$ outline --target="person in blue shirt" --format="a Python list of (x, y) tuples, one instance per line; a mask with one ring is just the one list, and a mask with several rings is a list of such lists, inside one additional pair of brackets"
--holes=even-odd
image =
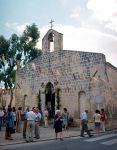
[(13, 138), (11, 137), (13, 126), (13, 121), (14, 121), (12, 109), (11, 107), (8, 107), (8, 110), (6, 114), (6, 126), (5, 139), (8, 140), (13, 140)]
[(83, 137), (84, 137), (84, 131), (87, 132), (87, 133), (89, 137), (94, 136), (92, 135), (91, 135), (90, 131), (88, 129), (88, 124), (87, 126), (88, 122), (88, 110), (85, 110), (81, 115), (80, 117), (81, 121), (81, 132), (80, 136)]
[(24, 112), (22, 112), (21, 116), (22, 114), (23, 126), (23, 138), (26, 139), (26, 135), (27, 123), (27, 112), (29, 112), (29, 108), (28, 106)]

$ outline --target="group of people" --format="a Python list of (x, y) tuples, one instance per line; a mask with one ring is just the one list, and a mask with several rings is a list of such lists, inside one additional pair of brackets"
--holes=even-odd
[[(13, 140), (12, 135), (12, 133), (18, 132), (19, 133), (23, 132), (22, 133), (23, 138), (27, 141), (25, 142), (32, 142), (33, 140), (33, 138), (39, 139), (40, 137), (40, 133), (39, 126), (42, 122), (44, 123), (44, 127), (48, 127), (49, 115), (49, 113), (46, 107), (43, 113), (42, 112), (39, 108), (35, 107), (32, 108), (32, 110), (29, 110), (29, 108), (26, 108), (26, 110), (22, 111), (22, 109), (20, 106), (16, 111), (16, 108), (14, 107), (8, 106), (8, 108), (4, 110), (2, 109), (4, 108), (0, 107), (0, 131), (2, 127), (4, 124), (6, 128), (5, 135), (5, 139), (8, 140)], [(66, 108), (65, 107), (63, 112), (62, 114), (60, 110), (56, 110), (55, 116), (54, 119), (54, 124), (56, 140), (58, 137), (58, 133), (60, 133), (60, 139), (61, 141), (63, 139), (62, 132), (63, 127), (66, 131), (68, 128), (68, 123), (69, 113), (68, 113)], [(22, 131), (22, 127), (23, 125), (23, 129)], [(42, 120), (43, 117), (43, 122)]]
[[(20, 106), (17, 111), (14, 106), (12, 109), (9, 105), (6, 111), (1, 106), (0, 109), (0, 131), (4, 123), (6, 127), (5, 135), (5, 139), (8, 140), (13, 140), (12, 135), (13, 132), (18, 132), (20, 133), (22, 131), (21, 128), (23, 125), (23, 131), (22, 133), (23, 137), (26, 141), (27, 142), (32, 142), (34, 137), (38, 139), (40, 138), (40, 133), (39, 126), (42, 122), (42, 117), (44, 122), (44, 127), (48, 127), (49, 113), (46, 107), (43, 113), (42, 112), (38, 107), (33, 107), (30, 111), (27, 107), (25, 111), (22, 111), (22, 109)], [(63, 129), (66, 130), (68, 129), (69, 115), (67, 108), (64, 108), (62, 113), (61, 110), (56, 110), (54, 118), (54, 123), (53, 127), (55, 130), (55, 135), (57, 141), (58, 137), (60, 140), (63, 140)], [(98, 134), (99, 134), (101, 127), (104, 132), (105, 132), (105, 127), (106, 115), (103, 108), (101, 111), (97, 110), (95, 112), (94, 117), (93, 115), (94, 121), (95, 129)], [(81, 120), (81, 132), (80, 136), (83, 137), (84, 137), (84, 132), (86, 131), (89, 137), (93, 136), (88, 129), (88, 110), (86, 110), (81, 114), (80, 118)]]
[[(107, 118), (105, 112), (103, 108), (102, 108), (100, 112), (98, 109), (97, 109), (94, 114), (93, 116), (95, 129), (95, 130), (98, 135), (101, 129), (102, 129), (103, 132), (105, 132), (105, 123)], [(81, 115), (80, 117), (81, 121), (81, 132), (80, 136), (83, 137), (84, 137), (84, 131), (86, 131), (89, 137), (90, 137), (94, 136), (91, 134), (89, 129), (88, 128), (88, 110), (85, 110)]]
[(16, 132), (20, 133), (22, 130), (22, 125), (23, 127), (23, 138), (26, 139), (27, 142), (32, 141), (33, 141), (34, 135), (35, 133), (35, 138), (39, 139), (40, 138), (39, 125), (41, 120), (41, 116), (42, 117), (39, 109), (35, 107), (31, 108), (33, 109), (31, 110), (30, 111), (28, 107), (24, 112), (20, 106), (17, 111), (14, 106), (12, 109), (11, 106), (8, 106), (7, 110), (3, 111), (2, 107), (0, 107), (0, 130), (4, 124), (6, 128), (5, 135), (5, 139), (8, 140), (13, 140), (12, 135), (12, 133)]
[(107, 117), (103, 108), (102, 107), (101, 111), (97, 109), (95, 112), (94, 116), (92, 117), (94, 117), (95, 127), (96, 132), (98, 135), (101, 129), (102, 129), (103, 132), (105, 132), (105, 123), (107, 119)]

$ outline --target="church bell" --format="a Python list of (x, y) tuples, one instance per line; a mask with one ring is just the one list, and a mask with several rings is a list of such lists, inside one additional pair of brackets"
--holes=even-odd
[(53, 42), (53, 33), (51, 32), (48, 36), (48, 40), (51, 42)]

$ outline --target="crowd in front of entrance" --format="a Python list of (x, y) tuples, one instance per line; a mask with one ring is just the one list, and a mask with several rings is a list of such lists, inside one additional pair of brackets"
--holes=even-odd
[[(23, 138), (27, 141), (25, 142), (32, 142), (33, 140), (33, 138), (39, 139), (40, 137), (40, 133), (39, 126), (44, 124), (45, 129), (46, 128), (48, 127), (49, 117), (49, 111), (45, 108), (44, 112), (42, 113), (41, 109), (37, 108), (39, 107), (33, 107), (30, 111), (27, 107), (25, 111), (22, 111), (22, 109), (20, 106), (16, 111), (16, 108), (14, 107), (8, 106), (8, 107), (6, 110), (4, 107), (0, 107), (0, 131), (4, 125), (6, 127), (5, 134), (5, 139), (8, 140), (13, 140), (12, 135), (12, 134), (16, 132), (19, 133), (23, 132), (22, 133)], [(68, 116), (67, 110), (68, 109), (64, 108), (64, 111), (61, 117), (61, 112), (60, 110), (56, 110), (55, 118), (54, 119), (54, 123), (53, 127), (55, 128), (56, 138), (57, 140), (58, 136), (58, 133), (60, 133), (60, 140), (64, 139), (63, 138), (62, 131), (63, 125), (65, 130), (66, 128), (67, 130)], [(23, 130), (22, 128), (23, 125)]]
[[(9, 105), (7, 109), (0, 107), (0, 131), (3, 125), (4, 126), (6, 127), (5, 134), (5, 139), (8, 140), (13, 140), (12, 135), (12, 133), (18, 132), (19, 133), (23, 132), (22, 133), (23, 138), (27, 141), (25, 142), (32, 142), (33, 140), (33, 138), (39, 139), (40, 137), (40, 133), (39, 126), (44, 124), (45, 129), (47, 126), (48, 128), (49, 114), (49, 113), (47, 109), (42, 113), (41, 109), (37, 108), (39, 107), (33, 107), (30, 111), (27, 107), (25, 111), (22, 111), (22, 109), (20, 106), (17, 111), (14, 106), (12, 109)], [(61, 110), (56, 110), (54, 118), (53, 128), (55, 129), (55, 136), (57, 141), (58, 137), (58, 135), (60, 140), (63, 140), (63, 136), (62, 131), (64, 127), (64, 130), (67, 130), (68, 128), (69, 113), (65, 107), (62, 114)], [(95, 128), (97, 134), (99, 134), (101, 127), (105, 133), (105, 127), (106, 115), (103, 108), (101, 111), (97, 110), (95, 112), (94, 117), (93, 115)], [(81, 137), (84, 137), (84, 131), (86, 131), (90, 138), (92, 135), (88, 129), (88, 110), (85, 110), (81, 115), (80, 117), (81, 121)], [(22, 124), (23, 126), (23, 131), (22, 128)]]

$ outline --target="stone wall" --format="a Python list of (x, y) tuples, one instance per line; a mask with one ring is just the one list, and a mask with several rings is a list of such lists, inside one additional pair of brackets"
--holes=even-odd
[[(0, 106), (5, 106), (7, 108), (10, 102), (11, 96), (11, 92), (8, 88), (8, 90), (4, 89), (0, 89)], [(13, 97), (12, 106), (15, 106), (15, 91), (13, 91)]]
[[(80, 113), (86, 109), (90, 110), (89, 111), (90, 120), (94, 113), (95, 109), (105, 108), (108, 114), (108, 112), (112, 111), (110, 105), (114, 105), (113, 111), (115, 111), (117, 107), (115, 104), (117, 103), (115, 99), (116, 99), (116, 83), (117, 75), (117, 70), (110, 65), (107, 65), (104, 55), (99, 53), (95, 53), (75, 51), (61, 50), (63, 51), (48, 52), (44, 53), (29, 64), (26, 65), (26, 67), (19, 70), (17, 74), (16, 101), (16, 106), (24, 106), (22, 107), (31, 106), (29, 107), (37, 106), (37, 95), (40, 89), (41, 91), (41, 97), (43, 105), (42, 111), (44, 110), (45, 104), (45, 87), (49, 81), (54, 85), (54, 92), (58, 87), (60, 90), (60, 95), (61, 111), (64, 107), (68, 108), (69, 114), (77, 120), (79, 120)], [(31, 67), (34, 66), (36, 67)]]
[[(115, 82), (117, 79), (117, 69), (113, 66), (111, 64), (107, 63), (104, 55), (100, 53), (85, 52), (79, 51), (63, 50), (63, 35), (60, 33), (52, 29), (50, 29), (43, 38), (42, 43), (42, 48), (43, 54), (28, 64), (17, 72), (16, 81), (17, 81), (16, 86), (15, 92), (16, 102), (16, 107), (22, 106), (24, 110), (26, 106), (32, 107), (37, 106), (37, 96), (40, 90), (40, 95), (42, 110), (44, 111), (46, 100), (46, 92), (47, 92), (46, 88), (48, 83), (51, 83), (53, 88), (52, 90), (55, 94), (55, 110), (58, 107), (57, 92), (59, 89), (59, 96), (60, 108), (62, 111), (65, 106), (67, 108), (71, 116), (77, 121), (79, 121), (80, 115), (85, 109), (89, 109), (89, 116), (91, 121), (95, 110), (98, 109), (105, 108), (109, 119), (110, 118), (116, 117), (115, 113), (117, 108), (117, 100), (116, 102), (117, 94), (116, 95), (117, 87), (117, 82)], [(51, 42), (53, 42), (54, 47), (54, 51), (50, 53), (51, 49)]]
[[(98, 77), (100, 74), (100, 78), (104, 78), (103, 72), (103, 68), (105, 60), (105, 59), (104, 55), (100, 54), (92, 53), (79, 52), (69, 51), (56, 51), (58, 52), (46, 53), (39, 57), (29, 64), (26, 65), (26, 67), (20, 70), (17, 75), (17, 87), (16, 94), (18, 90), (19, 95), (31, 95), (27, 97), (32, 104), (36, 105), (34, 101), (36, 101), (36, 95), (41, 87), (41, 83), (44, 83), (45, 86), (48, 82), (52, 82), (53, 86), (55, 81), (58, 81), (61, 91), (61, 99), (64, 106), (69, 105), (70, 101), (70, 99), (74, 99), (74, 103), (76, 101), (74, 104), (75, 107), (77, 102), (78, 104), (78, 94), (81, 90), (82, 91), (86, 92), (86, 94), (90, 95), (92, 86), (95, 91), (99, 88), (97, 84), (97, 88), (94, 82), (91, 78), (94, 74)], [(31, 63), (35, 63), (36, 68), (35, 70), (31, 68)], [(99, 71), (96, 73), (97, 69)]]

